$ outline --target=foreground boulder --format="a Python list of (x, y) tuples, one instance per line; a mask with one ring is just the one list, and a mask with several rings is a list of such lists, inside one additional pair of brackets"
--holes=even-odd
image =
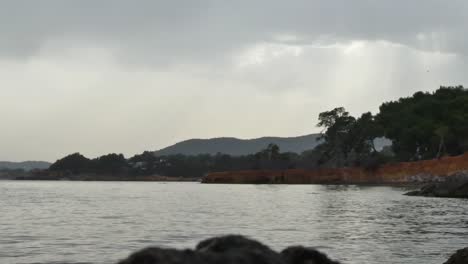
[(452, 255), (448, 261), (443, 264), (467, 264), (468, 262), (468, 248), (466, 248), (458, 251), (453, 255)]
[(284, 250), (280, 253), (276, 252), (260, 242), (241, 236), (230, 235), (228, 236), (218, 237), (206, 240), (201, 242), (197, 245), (195, 250), (182, 250), (158, 248), (148, 248), (130, 255), (127, 259), (121, 261), (119, 264), (339, 264), (339, 262), (330, 260), (326, 255), (310, 248), (300, 247), (291, 247)]
[(301, 246), (294, 246), (285, 249), (280, 253), (285, 263), (292, 264), (339, 264), (339, 262), (333, 261), (329, 259), (326, 255), (320, 252), (310, 248), (306, 248)]
[(443, 181), (439, 182), (430, 183), (422, 187), (420, 190), (407, 193), (405, 195), (416, 196), (436, 197), (455, 198), (468, 198), (468, 171), (462, 171), (445, 178)]
[[(278, 253), (271, 249), (267, 246), (257, 241), (242, 236), (230, 235), (205, 240), (199, 243), (194, 250), (190, 249), (182, 250), (155, 247), (142, 250), (132, 254), (126, 259), (117, 263), (120, 264), (340, 264), (339, 262), (331, 260), (324, 254), (314, 249), (300, 246), (289, 247)], [(456, 252), (445, 264), (468, 264), (468, 247)]]

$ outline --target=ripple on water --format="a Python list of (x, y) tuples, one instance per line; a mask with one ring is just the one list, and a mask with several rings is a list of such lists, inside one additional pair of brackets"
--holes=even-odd
[(183, 248), (195, 246), (200, 240), (217, 235), (230, 234), (243, 234), (260, 240), (278, 250), (297, 244), (315, 247), (346, 263), (353, 264), (407, 264), (440, 264), (454, 251), (468, 245), (468, 204), (466, 200), (448, 199), (437, 199), (403, 196), (405, 189), (385, 187), (333, 186), (304, 185), (300, 186), (206, 185), (194, 183), (184, 183), (78, 182), (18, 182), (6, 181), (0, 183), (0, 263), (30, 264), (55, 263), (86, 264), (112, 263), (127, 256), (130, 252), (152, 245)]

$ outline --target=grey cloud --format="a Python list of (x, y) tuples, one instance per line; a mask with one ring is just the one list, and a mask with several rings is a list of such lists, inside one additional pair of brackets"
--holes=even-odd
[(461, 0), (442, 1), (432, 0), (406, 1), (363, 0), (353, 1), (344, 0), (250, 1), (217, 1), (213, 0), (195, 1), (145, 1), (104, 0), (100, 1), (68, 1), (58, 0), (28, 1), (18, 0), (4, 3), (0, 11), (0, 53), (4, 56), (26, 57), (36, 54), (46, 42), (56, 39), (68, 39), (72, 42), (77, 39), (96, 45), (115, 48), (124, 60), (157, 64), (175, 61), (210, 60), (229, 55), (232, 51), (253, 43), (273, 41), (278, 34), (299, 35), (298, 44), (346, 42), (354, 40), (384, 40), (426, 50), (467, 54), (468, 41), (466, 37), (468, 32), (467, 23), (468, 2)]
[(0, 159), (46, 159), (51, 161), (69, 153), (79, 151), (92, 157), (111, 152), (123, 152), (128, 155), (163, 147), (181, 140), (196, 137), (234, 136), (248, 138), (270, 135), (292, 136), (314, 132), (317, 113), (342, 105), (356, 115), (369, 110), (375, 111), (381, 102), (408, 95), (417, 90), (434, 90), (440, 85), (466, 84), (468, 45), (468, 0), (299, 0), (295, 1), (253, 0), (224, 1), (218, 0), (125, 1), (121, 0), (5, 0), (0, 7), (0, 90), (1, 94), (0, 119), (5, 123), (0, 140)]

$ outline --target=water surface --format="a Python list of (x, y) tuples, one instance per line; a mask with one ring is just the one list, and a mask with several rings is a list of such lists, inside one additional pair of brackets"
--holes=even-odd
[(331, 186), (307, 185), (206, 185), (195, 183), (116, 182), (40, 182), (0, 181), (0, 263), (10, 264), (56, 263), (113, 263), (135, 250), (154, 245), (173, 247), (193, 247), (202, 239), (224, 234), (243, 234), (256, 238), (278, 250), (290, 245), (299, 244), (317, 247), (334, 258), (350, 264), (400, 263), (421, 264), (442, 264), (453, 251), (468, 246), (468, 200), (407, 197), (402, 195), (405, 189), (388, 187)]

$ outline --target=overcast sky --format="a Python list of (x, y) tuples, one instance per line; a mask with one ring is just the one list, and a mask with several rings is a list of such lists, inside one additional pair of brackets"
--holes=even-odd
[(185, 139), (227, 136), (250, 138), (265, 136), (297, 136), (319, 131), (316, 127), (318, 113), (342, 105), (355, 115), (369, 110), (375, 113), (382, 102), (410, 95), (418, 90), (433, 91), (441, 85), (468, 84), (468, 0), (299, 0), (295, 1), (253, 0), (222, 1), (218, 0), (125, 1), (115, 0), (38, 1), (4, 0), (0, 9), (0, 160), (40, 160), (53, 161), (70, 153), (79, 152), (90, 157), (115, 152), (130, 156), (145, 150), (155, 150)]

